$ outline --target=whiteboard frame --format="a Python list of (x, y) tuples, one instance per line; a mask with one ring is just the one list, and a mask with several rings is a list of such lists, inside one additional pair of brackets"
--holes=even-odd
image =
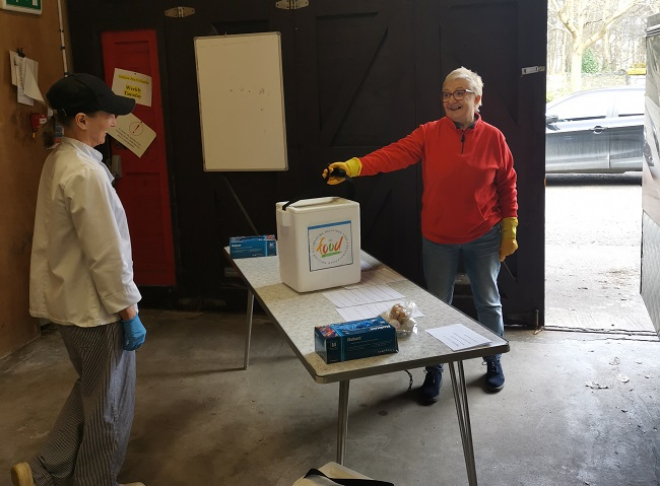
[(280, 32), (194, 37), (202, 148), (204, 172), (222, 171), (288, 171), (288, 164)]

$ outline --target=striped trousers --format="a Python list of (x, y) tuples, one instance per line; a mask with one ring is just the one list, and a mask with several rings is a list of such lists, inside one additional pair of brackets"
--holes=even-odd
[(83, 328), (75, 326), (60, 326), (60, 333), (78, 377), (55, 423), (39, 453), (29, 461), (36, 486), (117, 486), (117, 477), (125, 457), (134, 413), (135, 371), (135, 353), (122, 350), (123, 332), (121, 322), (92, 328)]

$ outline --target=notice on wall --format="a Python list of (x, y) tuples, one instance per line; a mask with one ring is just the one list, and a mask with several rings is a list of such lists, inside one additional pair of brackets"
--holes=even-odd
[(156, 132), (134, 115), (131, 114), (117, 117), (116, 122), (116, 126), (108, 130), (108, 134), (121, 143), (139, 157), (141, 157), (152, 142), (156, 136)]
[(17, 101), (22, 104), (33, 106), (35, 100), (40, 103), (45, 104), (44, 100), (37, 83), (38, 77), (38, 71), (39, 63), (26, 57), (20, 56), (17, 52), (9, 51), (10, 57), (12, 85), (17, 86)]
[(120, 69), (115, 69), (112, 86), (112, 90), (115, 94), (135, 99), (136, 103), (147, 106), (151, 106), (152, 102), (152, 80), (151, 76), (131, 71)]

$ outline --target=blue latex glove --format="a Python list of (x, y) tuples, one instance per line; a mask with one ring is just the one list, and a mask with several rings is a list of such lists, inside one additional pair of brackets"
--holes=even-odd
[(137, 313), (131, 320), (121, 320), (124, 331), (124, 340), (123, 349), (129, 351), (133, 351), (139, 348), (144, 343), (146, 336), (146, 329), (141, 322)]

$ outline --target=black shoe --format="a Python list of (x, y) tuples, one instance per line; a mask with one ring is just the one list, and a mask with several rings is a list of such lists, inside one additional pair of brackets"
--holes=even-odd
[(499, 357), (494, 359), (485, 360), (487, 366), (487, 370), (485, 380), (485, 386), (486, 390), (493, 392), (499, 391), (503, 388), (505, 379)]
[(423, 384), (420, 389), (420, 396), (422, 404), (426, 405), (430, 405), (438, 401), (440, 389), (442, 382), (442, 377), (443, 365), (438, 365), (436, 366), (430, 366), (425, 369), (426, 376)]

